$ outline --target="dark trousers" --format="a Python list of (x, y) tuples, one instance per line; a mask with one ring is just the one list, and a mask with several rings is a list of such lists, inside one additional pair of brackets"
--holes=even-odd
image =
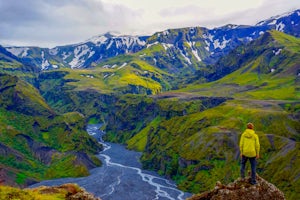
[(256, 183), (256, 157), (250, 157), (242, 156), (241, 167), (240, 173), (241, 171), (241, 177), (244, 178), (245, 178), (245, 169), (247, 160), (249, 159), (251, 166), (251, 183), (254, 184)]

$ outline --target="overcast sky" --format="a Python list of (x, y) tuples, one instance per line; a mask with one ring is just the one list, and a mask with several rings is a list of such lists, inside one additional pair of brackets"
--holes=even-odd
[(253, 25), (262, 20), (280, 14), (294, 10), (300, 9), (300, 0), (0, 0), (0, 45), (6, 45), (51, 47), (85, 41), (89, 38), (111, 31), (130, 35), (150, 35), (158, 31), (162, 31), (171, 28), (178, 28), (194, 26), (199, 26), (211, 28), (218, 27), (227, 24), (240, 24)]

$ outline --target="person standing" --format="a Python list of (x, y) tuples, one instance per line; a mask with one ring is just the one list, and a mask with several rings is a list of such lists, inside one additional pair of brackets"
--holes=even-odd
[(250, 183), (253, 185), (257, 184), (256, 183), (256, 166), (257, 162), (256, 161), (259, 157), (260, 146), (259, 139), (257, 135), (254, 130), (254, 125), (251, 123), (247, 123), (247, 128), (243, 133), (241, 137), (239, 147), (240, 145), (240, 155), (242, 160), (241, 163), (241, 167), (240, 172), (243, 179), (245, 178), (245, 168), (247, 160), (249, 160), (251, 165), (251, 179)]

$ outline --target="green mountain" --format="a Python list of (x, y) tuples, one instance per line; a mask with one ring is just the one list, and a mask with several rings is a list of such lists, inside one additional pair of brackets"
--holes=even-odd
[(205, 77), (208, 81), (213, 80), (217, 80), (206, 84), (197, 84), (191, 85), (180, 91), (191, 92), (206, 96), (228, 96), (238, 98), (265, 99), (290, 100), (299, 100), (299, 88), (300, 90), (299, 75), (300, 71), (299, 67), (300, 59), (299, 50), (300, 42), (299, 38), (296, 38), (277, 31), (272, 31), (266, 33), (256, 41), (254, 41), (248, 45), (240, 47), (231, 52), (228, 56), (221, 59), (214, 66), (210, 66), (208, 71), (212, 71), (212, 73), (203, 74), (199, 74), (199, 77)]
[(298, 177), (300, 173), (299, 163), (300, 133), (299, 70), (300, 53), (299, 48), (299, 39), (276, 31), (271, 31), (246, 46), (241, 46), (208, 70), (215, 71), (220, 70), (220, 74), (215, 74), (216, 78), (207, 75), (206, 80), (217, 79), (216, 81), (200, 84), (194, 83), (181, 90), (168, 92), (153, 96), (122, 96), (115, 104), (116, 108), (108, 116), (106, 128), (108, 140), (127, 143), (128, 148), (143, 151), (142, 162), (145, 168), (154, 170), (177, 181), (181, 189), (196, 193), (208, 190), (213, 187), (216, 181), (228, 183), (239, 177), (239, 151), (238, 144), (240, 136), (249, 120), (255, 124), (255, 129), (261, 141), (261, 157), (258, 167), (258, 173), (283, 191), (288, 199), (299, 199), (298, 189), (300, 185)]
[(79, 113), (66, 113), (62, 115), (58, 115), (51, 109), (37, 90), (31, 85), (15, 76), (1, 73), (0, 77), (0, 157), (1, 177), (4, 177), (5, 184), (24, 186), (38, 180), (62, 177), (87, 175), (89, 169), (100, 164), (100, 162), (94, 155), (102, 148), (95, 139), (91, 138), (84, 130), (85, 124), (85, 118)]

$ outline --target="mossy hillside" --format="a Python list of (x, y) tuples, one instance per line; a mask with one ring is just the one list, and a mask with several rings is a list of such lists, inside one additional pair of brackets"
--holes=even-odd
[[(93, 139), (83, 130), (85, 126), (85, 119), (77, 113), (69, 113), (64, 116), (58, 116), (51, 120), (46, 117), (33, 117), (15, 112), (8, 111), (1, 109), (0, 116), (1, 144), (5, 145), (17, 151), (16, 152), (7, 156), (1, 156), (1, 163), (5, 164), (8, 167), (12, 168), (14, 173), (23, 173), (28, 178), (33, 178), (39, 180), (47, 178), (54, 178), (70, 176), (79, 176), (86, 175), (88, 170), (84, 164), (79, 164), (73, 163), (77, 156), (75, 152), (84, 152), (89, 155), (91, 160), (93, 160), (92, 155), (97, 153), (101, 148), (97, 142)], [(51, 158), (49, 163), (44, 163), (42, 159), (48, 159), (46, 154), (45, 158), (38, 156), (39, 157), (33, 156), (39, 152), (33, 148), (27, 140), (23, 139), (28, 136), (35, 144), (41, 146), (43, 148), (47, 148), (51, 151), (56, 151), (60, 159)], [(18, 135), (26, 135), (21, 137)]]
[(157, 108), (154, 103), (153, 99), (145, 95), (137, 95), (128, 94), (120, 96), (115, 102), (114, 106), (110, 109), (107, 117), (106, 118), (106, 133), (105, 138), (110, 141), (124, 143), (138, 132), (143, 128), (156, 117), (156, 113), (158, 112)]
[(205, 96), (230, 96), (238, 98), (258, 99), (295, 100), (299, 100), (299, 79), (298, 75), (299, 71), (300, 53), (294, 45), (295, 43), (299, 43), (299, 39), (285, 34), (274, 31), (267, 33), (258, 40), (252, 43), (248, 46), (239, 48), (229, 56), (221, 59), (220, 64), (226, 67), (219, 67), (217, 74), (221, 73), (224, 77), (216, 81), (199, 85), (195, 84), (192, 84), (187, 87), (180, 91), (197, 93)]
[[(39, 78), (39, 83), (38, 87), (42, 95), (50, 106), (58, 113), (62, 113), (61, 114), (72, 111), (76, 111), (84, 114), (87, 119), (91, 116), (99, 116), (99, 113), (103, 114), (103, 116), (108, 112), (108, 108), (110, 103), (114, 102), (115, 97), (111, 93), (107, 94), (104, 92), (99, 91), (99, 89), (87, 88), (80, 90), (76, 89), (76, 87), (68, 85), (69, 81), (74, 81), (76, 80), (64, 78), (69, 73), (66, 71), (49, 71), (41, 74)], [(79, 73), (78, 75), (79, 77), (83, 78)], [(90, 76), (90, 72), (86, 74)], [(89, 78), (85, 77), (88, 79), (93, 79)]]
[[(107, 117), (105, 118), (106, 126), (106, 139), (111, 141), (124, 143), (146, 127), (144, 131), (148, 130), (147, 126), (155, 119), (169, 119), (175, 116), (181, 116), (201, 111), (207, 108), (213, 107), (227, 100), (224, 98), (203, 98), (198, 96), (182, 95), (179, 96), (175, 93), (167, 93), (164, 95), (150, 96), (129, 94), (121, 96), (115, 101), (114, 106), (110, 110)], [(132, 143), (136, 143), (136, 141), (132, 141)], [(144, 145), (138, 145), (141, 147)], [(137, 136), (139, 137), (144, 138), (141, 136)]]
[[(142, 159), (144, 167), (157, 170), (161, 173), (176, 179), (179, 185), (182, 189), (194, 192), (204, 191), (212, 187), (218, 179), (224, 182), (229, 182), (239, 176), (238, 153), (238, 143), (240, 135), (243, 131), (247, 122), (252, 121), (256, 125), (256, 129), (261, 141), (261, 154), (262, 158), (259, 163), (258, 172), (267, 178), (274, 180), (273, 183), (286, 192), (292, 194), (298, 186), (294, 176), (285, 180), (281, 178), (286, 172), (275, 174), (271, 172), (277, 169), (285, 169), (287, 166), (289, 170), (297, 173), (299, 170), (297, 165), (289, 165), (288, 162), (297, 162), (297, 157), (290, 156), (287, 162), (279, 163), (276, 159), (282, 160), (287, 158), (280, 151), (284, 148), (287, 154), (297, 155), (297, 147), (289, 146), (290, 142), (298, 144), (299, 138), (296, 133), (299, 132), (300, 125), (297, 119), (293, 119), (290, 114), (282, 110), (281, 107), (275, 104), (267, 105), (262, 105), (261, 102), (230, 101), (215, 108), (209, 109), (199, 113), (178, 117), (174, 117), (168, 120), (162, 120), (160, 124), (153, 126), (152, 131), (148, 131), (147, 142)], [(284, 185), (291, 184), (289, 189)], [(138, 137), (139, 133), (135, 136)]]
[(148, 135), (151, 133), (149, 132), (153, 132), (155, 127), (157, 127), (160, 122), (161, 122), (162, 118), (161, 117), (157, 117), (152, 121), (144, 128), (141, 131), (126, 142), (128, 146), (126, 146), (130, 149), (134, 149), (134, 150), (142, 152), (145, 151), (146, 145), (147, 145)]
[[(64, 84), (64, 87), (73, 90), (78, 91), (91, 90), (95, 90), (102, 94), (119, 93), (144, 93), (155, 94), (170, 88), (170, 86), (166, 78), (170, 75), (150, 65), (144, 61), (137, 59), (132, 59), (132, 57), (128, 57), (120, 56), (120, 60), (115, 58), (107, 62), (93, 68), (89, 69), (79, 69), (75, 70), (69, 69), (62, 69), (54, 71), (59, 74), (65, 74), (60, 78), (64, 79), (57, 84)], [(43, 90), (47, 90), (47, 85), (42, 85), (41, 88)], [(42, 83), (43, 81), (43, 77), (46, 77), (47, 75), (40, 76)], [(123, 63), (120, 62), (125, 59), (127, 61)], [(56, 82), (59, 80), (52, 80), (52, 82)]]
[(10, 71), (17, 70), (23, 67), (23, 65), (18, 59), (18, 58), (13, 55), (4, 48), (1, 45), (0, 48), (0, 71)]
[(9, 52), (4, 48), (0, 46), (0, 73), (5, 74), (9, 74), (15, 76), (17, 76), (23, 80), (30, 81), (34, 81), (36, 76), (34, 73), (40, 71), (33, 66), (32, 66), (24, 64), (21, 60)]
[[(18, 184), (25, 185), (27, 179), (35, 179), (39, 180), (47, 178), (53, 178), (60, 177), (67, 172), (68, 175), (73, 174), (73, 176), (86, 175), (88, 169), (84, 162), (78, 161), (78, 159), (85, 160), (95, 160), (91, 155), (96, 153), (102, 149), (96, 140), (91, 137), (84, 131), (85, 125), (85, 118), (80, 114), (76, 112), (58, 115), (53, 112), (36, 90), (30, 85), (13, 76), (1, 74), (1, 87), (0, 128), (0, 143), (3, 151), (0, 157), (2, 163), (12, 174), (16, 174), (15, 178)], [(62, 160), (56, 160), (50, 156), (54, 153), (59, 155)], [(50, 169), (57, 165), (60, 168), (55, 168), (51, 174), (46, 172)], [(73, 163), (73, 168), (70, 170), (67, 163)], [(87, 156), (78, 158), (78, 152)], [(24, 178), (18, 179), (18, 174), (23, 174)], [(68, 157), (70, 159), (63, 159)]]
[(31, 85), (26, 82), (21, 80), (15, 76), (11, 76), (6, 74), (0, 74), (0, 79), (1, 77), (0, 84), (1, 82), (0, 91), (1, 89), (0, 104), (1, 106), (7, 109), (15, 110), (20, 112), (29, 114), (34, 115), (53, 115), (54, 113), (50, 107), (49, 107), (45, 101), (40, 95), (38, 91)]
[(275, 30), (269, 32), (271, 33), (271, 34), (274, 39), (282, 45), (289, 49), (291, 51), (295, 53), (299, 53), (300, 51), (300, 42), (299, 38), (293, 36), (277, 31), (273, 31)]

